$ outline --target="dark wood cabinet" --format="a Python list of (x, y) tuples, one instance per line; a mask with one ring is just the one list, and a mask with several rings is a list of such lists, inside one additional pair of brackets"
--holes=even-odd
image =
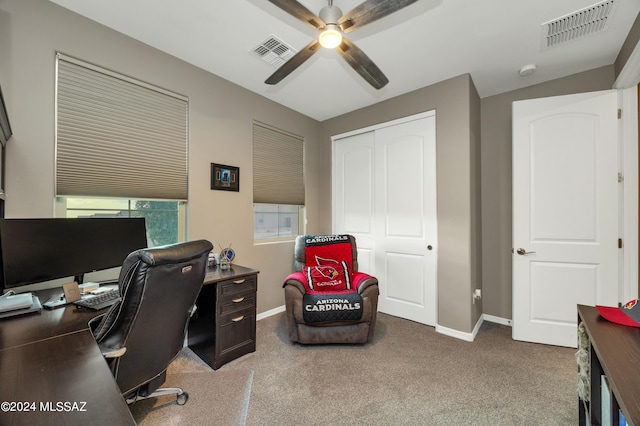
[[(617, 426), (619, 422), (619, 410), (624, 414), (627, 424), (640, 426), (640, 328), (630, 327), (613, 323), (601, 317), (596, 308), (588, 306), (578, 305), (578, 323), (584, 323), (590, 344), (590, 396), (589, 401), (579, 400), (579, 424), (596, 426), (606, 424)], [(606, 376), (609, 386), (609, 393), (610, 407), (602, 407), (602, 376)], [(603, 413), (610, 413), (610, 419), (603, 419)]]
[(207, 273), (202, 289), (196, 303), (197, 309), (189, 324), (188, 333), (188, 345), (190, 349), (214, 369), (245, 354), (256, 351), (256, 318), (257, 270), (236, 265), (232, 265), (229, 269), (224, 270), (217, 268), (210, 269)]

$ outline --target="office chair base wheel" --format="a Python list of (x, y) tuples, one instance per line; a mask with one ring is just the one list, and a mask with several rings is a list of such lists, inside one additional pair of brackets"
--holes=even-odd
[(187, 392), (183, 392), (182, 394), (177, 395), (177, 399), (176, 397), (177, 403), (179, 405), (184, 405), (187, 401), (189, 396)]

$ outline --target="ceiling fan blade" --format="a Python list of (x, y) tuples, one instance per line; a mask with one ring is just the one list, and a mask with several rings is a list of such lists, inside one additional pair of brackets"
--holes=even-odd
[(387, 16), (417, 1), (418, 0), (366, 0), (341, 18), (338, 23), (345, 34), (357, 28)]
[(341, 45), (337, 47), (337, 50), (350, 66), (370, 84), (376, 89), (380, 89), (386, 85), (389, 80), (365, 53), (354, 44), (347, 39), (343, 38)]
[(278, 83), (301, 65), (315, 53), (321, 46), (317, 40), (314, 40), (305, 47), (305, 48), (301, 50), (285, 63), (264, 82), (267, 84), (274, 85)]
[(267, 0), (277, 6), (286, 12), (316, 29), (326, 26), (320, 18), (310, 11), (304, 6), (295, 0)]

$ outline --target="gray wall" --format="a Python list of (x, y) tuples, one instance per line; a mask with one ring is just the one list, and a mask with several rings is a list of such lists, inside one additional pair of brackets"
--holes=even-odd
[[(45, 0), (2, 0), (0, 8), (0, 79), (9, 111), (14, 136), (7, 145), (6, 184), (6, 217), (52, 217), (54, 201), (54, 113), (55, 55), (58, 51), (188, 96), (190, 101), (190, 130), (188, 239), (206, 238), (216, 244), (232, 243), (237, 252), (236, 263), (259, 269), (258, 311), (263, 312), (283, 305), (282, 279), (291, 271), (293, 243), (253, 245), (252, 172), (252, 120), (257, 120), (305, 137), (308, 231), (324, 232), (321, 223), (326, 220), (318, 215), (319, 205), (324, 204), (324, 194), (317, 191), (327, 178), (315, 161), (308, 161), (321, 155), (320, 126), (318, 122), (127, 37)], [(240, 193), (209, 190), (210, 162), (239, 166), (241, 171)]]
[(616, 79), (620, 74), (629, 60), (638, 43), (640, 40), (640, 13), (636, 18), (614, 63), (615, 75)]
[(481, 99), (482, 122), (482, 151), (481, 155), (482, 171), (482, 199), (483, 309), (485, 314), (507, 319), (512, 319), (512, 177), (512, 119), (511, 106), (513, 101), (611, 89), (614, 81), (614, 71), (611, 65), (525, 88)]
[[(470, 76), (466, 74), (326, 121), (322, 123), (322, 142), (326, 147), (322, 161), (326, 164), (331, 164), (330, 136), (430, 110), (436, 110), (437, 189), (438, 239), (437, 253), (438, 295), (437, 321), (440, 326), (464, 332), (471, 332), (481, 314), (481, 306), (472, 304), (471, 297), (473, 288), (481, 288), (480, 219), (479, 169), (480, 101)], [(328, 195), (332, 189), (329, 175), (324, 188)], [(325, 205), (324, 216), (331, 217), (330, 205)]]

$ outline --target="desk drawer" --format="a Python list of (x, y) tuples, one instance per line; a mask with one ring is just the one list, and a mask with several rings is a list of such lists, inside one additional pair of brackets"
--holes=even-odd
[(223, 361), (225, 358), (234, 359), (240, 355), (255, 351), (255, 333), (256, 321), (254, 309), (247, 312), (239, 312), (234, 316), (230, 316), (229, 320), (222, 321), (220, 325), (219, 346), (219, 354)]
[(257, 277), (254, 275), (228, 280), (220, 282), (217, 286), (219, 302), (223, 302), (231, 299), (235, 297), (240, 293), (249, 292), (255, 292), (257, 288)]
[(227, 301), (219, 303), (218, 310), (218, 314), (223, 321), (227, 315), (241, 311), (248, 310), (255, 315), (256, 300), (255, 299), (255, 292), (244, 294), (239, 294), (235, 297)]

